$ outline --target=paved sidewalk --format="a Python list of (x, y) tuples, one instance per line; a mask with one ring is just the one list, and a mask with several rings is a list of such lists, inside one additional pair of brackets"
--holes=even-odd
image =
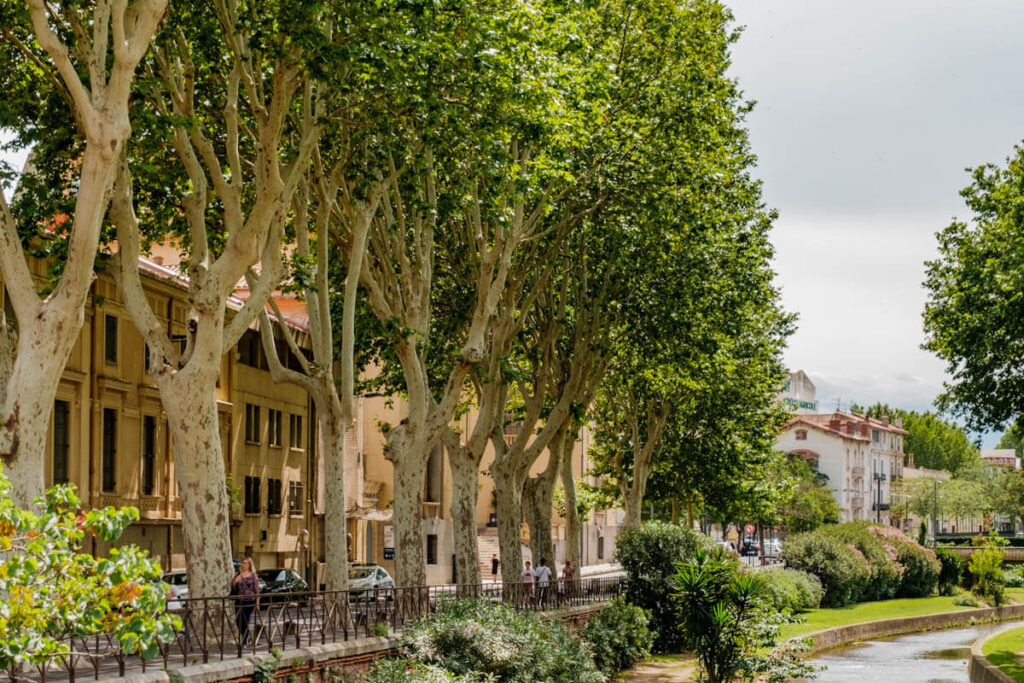
[(625, 672), (617, 679), (617, 683), (690, 683), (696, 679), (696, 663), (692, 657), (680, 655), (674, 658), (668, 658), (642, 663)]

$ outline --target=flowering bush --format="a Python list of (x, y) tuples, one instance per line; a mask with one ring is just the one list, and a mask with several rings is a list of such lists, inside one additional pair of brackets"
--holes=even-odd
[(782, 555), (788, 567), (814, 574), (820, 580), (823, 590), (821, 605), (825, 607), (839, 607), (849, 604), (865, 593), (871, 574), (869, 563), (855, 547), (844, 543), (829, 533), (831, 527), (822, 527), (815, 531), (790, 536), (783, 547)]
[(450, 674), (468, 678), (452, 680), (475, 680), (478, 675), (509, 683), (529, 683), (535, 681), (554, 683), (601, 683), (606, 679), (595, 667), (589, 645), (570, 633), (560, 621), (545, 620), (530, 612), (519, 612), (501, 604), (495, 604), (485, 600), (454, 599), (441, 603), (437, 611), (408, 628), (400, 646), (400, 656), (415, 664), (437, 667)]
[(864, 522), (855, 522), (829, 527), (829, 532), (839, 539), (854, 546), (870, 566), (870, 580), (861, 586), (861, 591), (853, 600), (860, 601), (890, 599), (899, 591), (904, 571), (904, 567), (898, 561), (899, 551), (887, 537), (876, 533), (877, 527)]
[(596, 617), (588, 622), (583, 632), (584, 638), (591, 644), (596, 664), (601, 671), (609, 675), (628, 668), (649, 654), (654, 640), (654, 634), (648, 627), (648, 612), (625, 601), (620, 595)]

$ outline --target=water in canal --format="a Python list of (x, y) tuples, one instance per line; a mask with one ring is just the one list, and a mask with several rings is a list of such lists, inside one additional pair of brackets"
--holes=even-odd
[(902, 683), (968, 683), (967, 666), (971, 644), (979, 638), (999, 628), (1001, 624), (987, 624), (974, 627), (908, 635), (889, 639), (871, 640), (831, 651), (811, 661), (828, 666), (816, 680), (822, 683), (883, 683), (891, 681)]

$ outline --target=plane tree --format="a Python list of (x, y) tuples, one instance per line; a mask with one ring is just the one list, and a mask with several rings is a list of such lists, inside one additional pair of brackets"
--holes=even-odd
[[(119, 158), (132, 130), (129, 114), (137, 70), (165, 13), (166, 0), (116, 1), (80, 6), (71, 3), (54, 6), (41, 0), (5, 1), (0, 4), (0, 81), (6, 96), (0, 106), (0, 128), (13, 133), (10, 145), (22, 148), (38, 147), (37, 162), (21, 177), (18, 193), (11, 202), (0, 187), (0, 267), (13, 319), (0, 310), (0, 457), (11, 482), (13, 499), (26, 506), (43, 493), (46, 436), (58, 383), (84, 322), (85, 303), (94, 277), (94, 262)], [(47, 258), (53, 265), (48, 277), (37, 277), (28, 261), (33, 256)]]
[[(232, 569), (226, 477), (216, 390), (223, 357), (259, 316), (280, 275), (282, 240), (292, 199), (315, 148), (330, 101), (320, 84), (329, 72), (333, 51), (324, 29), (326, 8), (318, 4), (262, 3), (257, 7), (229, 0), (210, 3), (176, 3), (146, 65), (146, 79), (139, 85), (144, 104), (133, 109), (133, 125), (146, 131), (128, 147), (118, 175), (110, 215), (116, 227), (118, 249), (112, 268), (122, 290), (126, 307), (147, 346), (151, 359), (149, 374), (157, 386), (168, 417), (182, 504), (183, 534), (192, 597), (222, 596)], [(139, 253), (153, 241), (169, 240), (185, 253), (181, 268), (187, 276), (186, 319), (176, 324), (155, 308), (143, 289), (138, 263)], [(245, 302), (229, 314), (229, 298), (257, 262), (262, 273)]]

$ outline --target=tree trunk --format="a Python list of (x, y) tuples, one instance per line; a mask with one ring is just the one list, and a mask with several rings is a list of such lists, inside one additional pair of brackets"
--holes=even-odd
[(549, 449), (549, 461), (545, 470), (535, 478), (527, 477), (524, 486), (523, 501), (526, 520), (530, 530), (530, 543), (534, 560), (545, 559), (550, 563), (554, 563), (554, 544), (552, 536), (552, 523), (555, 485), (559, 478), (567, 438), (566, 429), (562, 429), (552, 440)]
[(451, 511), (453, 523), (457, 583), (476, 586), (482, 583), (477, 540), (476, 505), (478, 494), (479, 462), (468, 449), (459, 445), (459, 436), (454, 433), (454, 439), (447, 439), (449, 460), (452, 476), (452, 492)]
[(693, 508), (693, 500), (690, 496), (686, 499), (687, 517), (687, 524), (688, 528), (692, 529), (694, 521)]
[(12, 485), (12, 499), (18, 507), (28, 508), (36, 497), (43, 495), (45, 488), (44, 470), (45, 449), (54, 399), (62, 372), (82, 326), (83, 309), (79, 310), (53, 325), (49, 314), (20, 327), (17, 356), (6, 384), (6, 394), (2, 409), (0, 432), (0, 459), (5, 473)]
[(522, 495), (523, 485), (523, 477), (516, 472), (514, 466), (492, 467), (496, 493), (502, 581), (507, 584), (520, 582), (520, 573), (523, 568), (523, 559), (521, 545)]
[(329, 391), (317, 401), (319, 429), (321, 435), (325, 470), (325, 577), (326, 589), (330, 591), (346, 591), (348, 587), (349, 552), (347, 538), (344, 457), (346, 432), (351, 425), (343, 419), (341, 405), (335, 392)]
[(571, 447), (561, 462), (561, 478), (565, 496), (566, 522), (566, 559), (579, 571), (581, 556), (582, 527), (578, 511), (578, 506), (572, 466)]
[(427, 443), (423, 435), (409, 431), (410, 423), (405, 423), (393, 428), (388, 438), (387, 458), (393, 463), (393, 486), (394, 490), (393, 523), (395, 537), (396, 585), (400, 587), (426, 586), (426, 574), (423, 529), (423, 492), (425, 484), (427, 464)]
[(157, 380), (172, 439), (176, 473), (181, 498), (182, 524), (190, 598), (222, 597), (227, 594), (232, 570), (232, 553), (229, 530), (229, 506), (215, 390), (215, 384), (220, 358), (215, 356), (209, 368), (195, 369), (196, 357), (185, 370), (157, 375)]
[(622, 525), (622, 530), (634, 528), (641, 526), (642, 520), (642, 499), (640, 495), (637, 495), (637, 488), (635, 485), (628, 489), (629, 495), (624, 496), (623, 504), (625, 513)]

